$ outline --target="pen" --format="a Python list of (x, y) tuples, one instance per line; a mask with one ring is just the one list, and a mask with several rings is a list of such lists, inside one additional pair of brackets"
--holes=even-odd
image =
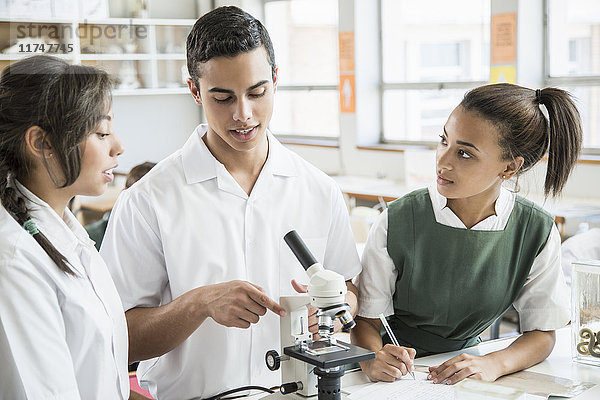
[[(399, 343), (396, 338), (392, 330), (383, 314), (384, 313), (379, 313), (379, 318), (381, 321), (392, 342), (395, 346), (399, 346)], [(414, 379), (416, 380), (415, 376), (414, 371), (409, 371), (409, 372), (413, 378)]]

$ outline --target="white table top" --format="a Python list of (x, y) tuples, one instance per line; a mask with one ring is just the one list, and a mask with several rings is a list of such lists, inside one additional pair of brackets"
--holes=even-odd
[[(600, 400), (600, 367), (592, 366), (578, 363), (571, 361), (570, 342), (570, 327), (566, 327), (557, 331), (556, 344), (553, 351), (546, 360), (526, 370), (568, 379), (580, 382), (591, 382), (597, 385), (572, 399), (580, 400)], [(483, 342), (476, 346), (460, 351), (445, 353), (416, 359), (415, 364), (431, 366), (437, 365), (463, 352), (475, 355), (482, 355), (505, 348), (513, 342), (516, 337), (506, 338)], [(361, 371), (347, 373), (342, 379), (342, 389), (353, 385), (367, 383), (369, 378)], [(266, 396), (265, 394), (259, 394), (249, 397), (255, 399)]]
[[(565, 378), (580, 382), (591, 382), (598, 385), (573, 398), (580, 400), (596, 400), (600, 399), (600, 367), (592, 366), (573, 362), (571, 358), (571, 335), (570, 337), (571, 330), (570, 326), (556, 331), (556, 343), (553, 351), (547, 359), (540, 363), (528, 369), (529, 371), (546, 374), (558, 377)], [(459, 354), (464, 352), (476, 355), (482, 355), (505, 348), (517, 338), (515, 336), (510, 338), (500, 339), (484, 342), (474, 347), (460, 351), (440, 354), (417, 359), (416, 363), (427, 365), (437, 365)]]

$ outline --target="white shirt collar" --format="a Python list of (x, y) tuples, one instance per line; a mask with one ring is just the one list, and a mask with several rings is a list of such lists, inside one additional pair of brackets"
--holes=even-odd
[(75, 250), (78, 244), (86, 246), (95, 246), (93, 242), (83, 227), (68, 208), (65, 208), (63, 219), (44, 201), (38, 197), (18, 181), (14, 181), (14, 184), (17, 189), (26, 199), (30, 215), (34, 220), (39, 229), (48, 239), (57, 250), (64, 254)]
[[(505, 227), (512, 212), (515, 200), (515, 194), (502, 187), (498, 198), (495, 203), (495, 214), (481, 221), (471, 228), (471, 230), (503, 230)], [(453, 227), (467, 229), (464, 224), (453, 212), (447, 205), (447, 199), (438, 192), (435, 184), (428, 188), (435, 217), (437, 222), (441, 224)]]
[[(193, 133), (182, 148), (182, 159), (183, 167), (187, 183), (196, 183), (215, 178), (218, 176), (218, 171), (224, 169), (223, 164), (218, 161), (212, 154), (202, 139), (206, 133), (208, 128), (208, 124), (201, 124), (196, 127)], [(281, 143), (267, 130), (267, 136), (269, 144), (269, 148), (267, 160), (262, 170), (269, 171), (274, 175), (289, 176), (297, 176), (297, 172), (293, 162), (289, 154)]]

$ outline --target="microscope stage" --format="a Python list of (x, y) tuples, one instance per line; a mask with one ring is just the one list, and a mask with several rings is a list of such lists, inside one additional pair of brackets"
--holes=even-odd
[(322, 369), (326, 369), (363, 361), (374, 358), (373, 352), (351, 344), (340, 341), (334, 344), (330, 344), (324, 340), (309, 343), (308, 350), (301, 351), (293, 346), (284, 348), (284, 354), (318, 367)]

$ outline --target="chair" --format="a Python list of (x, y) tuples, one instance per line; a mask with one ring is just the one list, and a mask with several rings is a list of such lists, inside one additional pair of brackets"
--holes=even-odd
[[(506, 315), (516, 313), (516, 311), (512, 305), (509, 308), (499, 316), (490, 326), (490, 340), (498, 339), (500, 336), (500, 327), (501, 323)], [(518, 313), (517, 315), (517, 326), (518, 324)], [(513, 318), (508, 318), (511, 319)]]

